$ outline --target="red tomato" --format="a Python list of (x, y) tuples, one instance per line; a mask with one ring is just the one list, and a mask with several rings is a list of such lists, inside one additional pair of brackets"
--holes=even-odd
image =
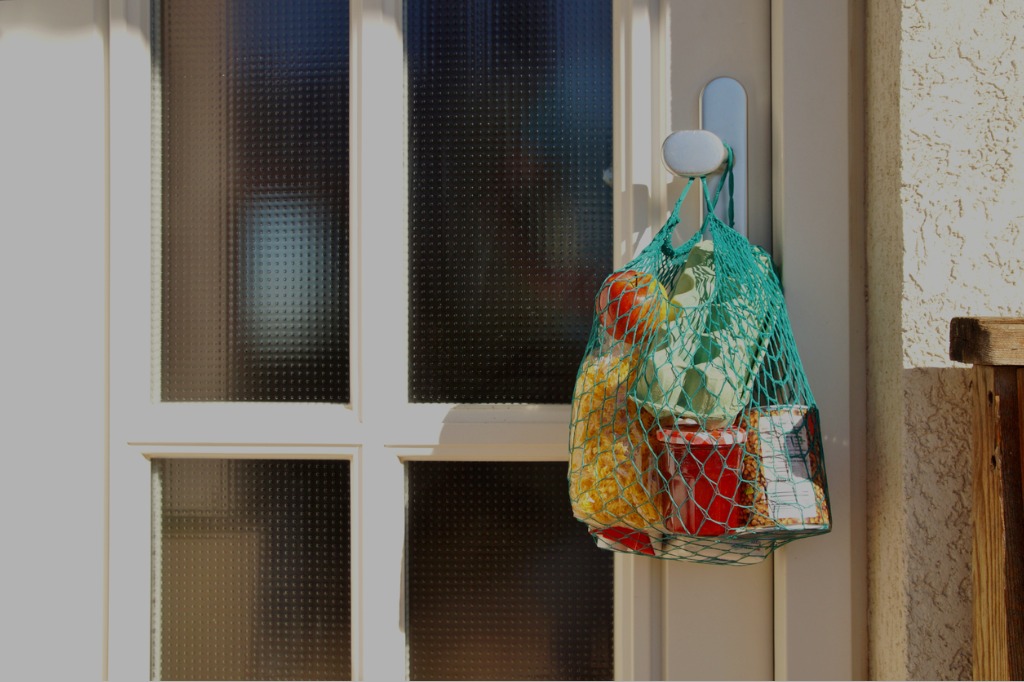
[(666, 290), (652, 275), (633, 270), (627, 270), (614, 273), (608, 277), (602, 286), (598, 300), (598, 309), (602, 322), (608, 331), (614, 338), (631, 343), (644, 338), (666, 319), (668, 311), (668, 298)]

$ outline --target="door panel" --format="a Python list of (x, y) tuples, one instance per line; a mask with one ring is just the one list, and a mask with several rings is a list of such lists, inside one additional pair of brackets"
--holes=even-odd
[[(668, 0), (663, 9), (669, 91), (667, 95), (670, 131), (701, 128), (700, 96), (706, 83), (723, 75), (738, 80), (747, 92), (748, 145), (744, 151), (748, 164), (748, 214), (750, 241), (771, 248), (771, 31), (769, 3), (738, 0), (710, 3), (699, 0)], [(664, 674), (666, 679), (771, 679), (773, 675), (773, 558), (748, 567), (710, 567), (670, 561), (664, 565)], [(682, 238), (689, 238), (700, 217), (700, 202), (689, 199), (679, 232)], [(667, 195), (674, 200), (685, 181), (674, 178)]]

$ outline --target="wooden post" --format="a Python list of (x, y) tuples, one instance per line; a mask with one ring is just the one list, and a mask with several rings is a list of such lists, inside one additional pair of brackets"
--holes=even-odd
[(975, 680), (1024, 680), (1024, 481), (1021, 458), (1024, 441), (1024, 319), (988, 318), (953, 318), (950, 331), (950, 359), (973, 364), (973, 545), (972, 561), (974, 613), (973, 676)]

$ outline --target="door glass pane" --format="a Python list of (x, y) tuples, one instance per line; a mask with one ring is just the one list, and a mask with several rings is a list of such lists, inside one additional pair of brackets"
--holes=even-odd
[(613, 553), (596, 548), (585, 528), (574, 519), (565, 492), (565, 462), (407, 462), (406, 618), (410, 679), (488, 680), (543, 679), (560, 680), (613, 679)]
[(410, 399), (416, 402), (567, 403), (591, 326), (595, 292), (612, 265), (612, 191), (602, 178), (612, 159), (612, 103), (611, 2), (607, 0), (408, 0), (404, 3), (409, 113)]
[(349, 401), (348, 302), (348, 3), (343, 0), (154, 0), (154, 61), (158, 69), (154, 127), (158, 162), (156, 207), (160, 232), (161, 396), (164, 401), (298, 401), (343, 403)]
[(158, 459), (153, 461), (153, 616), (152, 679), (171, 680), (343, 680), (351, 677), (350, 494), (348, 461)]

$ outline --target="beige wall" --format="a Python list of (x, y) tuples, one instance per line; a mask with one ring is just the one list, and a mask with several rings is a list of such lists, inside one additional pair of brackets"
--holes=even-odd
[(0, 349), (0, 385), (3, 389), (0, 512), (1, 536), (0, 621), (4, 634), (0, 679), (97, 680), (102, 674), (103, 633), (105, 405), (104, 322), (106, 192), (105, 87), (106, 0), (4, 0), (0, 2), (0, 231), (4, 238), (0, 255), (0, 289), (3, 295)]
[(947, 360), (949, 318), (962, 314), (1024, 316), (1024, 291), (1019, 280), (1024, 267), (1024, 73), (1024, 5), (1014, 0), (985, 2), (868, 0), (867, 45), (869, 404), (870, 670), (872, 678), (970, 679), (971, 669), (969, 408), (966, 371)]

